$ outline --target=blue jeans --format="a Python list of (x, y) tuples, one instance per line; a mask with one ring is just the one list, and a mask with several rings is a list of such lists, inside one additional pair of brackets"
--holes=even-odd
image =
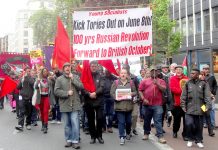
[(210, 112), (210, 115), (212, 128), (215, 128), (215, 102), (212, 102), (212, 108)]
[(156, 134), (158, 138), (163, 137), (162, 119), (163, 110), (162, 106), (144, 106), (144, 112), (145, 110), (144, 119), (144, 134), (149, 135), (151, 130), (151, 121), (152, 117), (154, 121), (154, 125), (156, 129), (157, 134)]
[(77, 111), (73, 112), (62, 112), (62, 119), (64, 123), (65, 136), (65, 140), (68, 142), (77, 143), (79, 142), (79, 132), (80, 134), (79, 127), (79, 112)]
[[(105, 120), (106, 120), (105, 122), (108, 128), (112, 128), (112, 125), (114, 113), (114, 100), (111, 98), (105, 98), (104, 109)], [(107, 116), (107, 119), (106, 118)]]
[[(132, 113), (131, 111), (129, 112), (116, 111), (118, 122), (118, 126), (120, 139), (121, 137), (125, 138), (126, 135), (127, 134), (128, 135), (130, 134), (131, 130), (131, 120), (132, 118), (131, 113)], [(126, 133), (125, 135), (125, 128), (126, 129)]]
[(60, 106), (57, 104), (55, 104), (52, 109), (52, 120), (62, 121), (61, 120)]

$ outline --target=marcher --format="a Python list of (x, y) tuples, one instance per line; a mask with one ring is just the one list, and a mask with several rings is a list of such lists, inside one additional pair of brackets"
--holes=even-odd
[(104, 144), (104, 141), (102, 137), (103, 119), (103, 113), (104, 107), (103, 94), (104, 84), (104, 79), (100, 74), (98, 71), (98, 65), (97, 61), (91, 61), (90, 64), (90, 68), (94, 84), (96, 88), (96, 91), (91, 93), (85, 90), (83, 92), (85, 97), (85, 103), (84, 105), (88, 120), (88, 124), (91, 138), (90, 144), (92, 144), (96, 143), (96, 139), (98, 140), (100, 144)]
[(111, 97), (110, 92), (112, 84), (117, 78), (111, 74), (108, 70), (105, 70), (105, 83), (103, 95), (104, 97), (104, 125), (106, 129), (107, 127), (107, 132), (112, 133), (113, 133), (112, 125), (114, 114), (114, 99), (115, 98)]
[[(214, 130), (212, 124), (211, 123), (211, 119), (210, 114), (211, 108), (207, 110), (204, 114), (204, 122), (205, 120), (204, 124), (206, 122), (208, 130), (208, 132), (209, 136), (213, 137), (215, 134), (213, 130)], [(205, 79), (205, 72), (201, 71), (199, 77), (199, 79), (205, 82), (206, 82)], [(213, 97), (211, 97), (211, 100), (213, 100)], [(212, 101), (211, 102), (212, 104)]]
[[(54, 124), (54, 123), (61, 124), (61, 115), (59, 101), (59, 99), (55, 94), (50, 101), (52, 102), (52, 119), (51, 123)], [(51, 88), (52, 86), (54, 91), (54, 89), (55, 83), (57, 78), (61, 76), (62, 74), (62, 73), (56, 65), (53, 69), (53, 71), (54, 75), (50, 77), (51, 79)], [(49, 91), (53, 92), (52, 89)]]
[(71, 71), (71, 64), (66, 62), (63, 66), (63, 75), (58, 78), (57, 78), (54, 91), (55, 95), (59, 97), (60, 110), (62, 117), (63, 123), (64, 121), (65, 137), (66, 143), (65, 147), (71, 147), (71, 146), (76, 149), (80, 149), (79, 140), (79, 112), (81, 109), (80, 99), (78, 91), (79, 90), (83, 89), (83, 85), (80, 80), (78, 76), (72, 74)]
[(185, 120), (185, 113), (182, 109), (180, 105), (180, 95), (181, 97), (183, 87), (182, 87), (187, 80), (188, 82), (188, 77), (183, 74), (183, 67), (179, 65), (178, 64), (175, 68), (175, 71), (176, 75), (170, 78), (170, 89), (173, 95), (174, 101), (172, 112), (173, 116), (173, 137), (176, 138), (177, 138), (177, 132), (179, 131), (181, 122), (181, 118), (183, 118), (183, 129), (182, 136), (185, 141), (187, 141), (186, 135)]
[[(111, 95), (115, 100), (115, 110), (117, 115), (119, 132), (120, 141), (120, 145), (126, 144), (125, 143), (125, 139), (130, 140), (131, 126), (131, 120), (133, 108), (134, 103), (133, 102), (134, 97), (137, 95), (137, 92), (134, 84), (133, 81), (128, 78), (128, 71), (125, 69), (121, 69), (120, 76), (119, 80), (115, 80), (111, 87)], [(116, 93), (116, 91), (119, 89), (129, 89), (131, 93), (131, 97), (123, 99), (118, 99)], [(126, 129), (126, 133), (125, 131)]]
[(210, 69), (209, 65), (205, 65), (203, 66), (203, 70), (205, 73), (205, 79), (206, 81), (209, 85), (211, 93), (212, 101), (212, 108), (210, 112), (211, 122), (212, 126), (215, 130), (216, 126), (215, 121), (215, 99), (217, 88), (217, 82), (215, 78), (211, 73), (210, 75)]
[(203, 116), (204, 112), (208, 110), (211, 106), (209, 85), (205, 82), (200, 80), (199, 77), (200, 71), (197, 69), (192, 69), (191, 74), (191, 78), (184, 86), (181, 97), (181, 107), (186, 114), (185, 117), (185, 121), (186, 135), (188, 140), (187, 147), (191, 147), (192, 146), (192, 142), (195, 141), (195, 142), (199, 148), (203, 148), (204, 147), (203, 142)]
[(19, 106), (20, 112), (18, 122), (18, 126), (17, 126), (14, 128), (20, 131), (23, 131), (23, 129), (25, 117), (26, 115), (26, 126), (27, 130), (31, 130), (31, 123), (32, 105), (32, 99), (34, 88), (34, 80), (31, 76), (30, 71), (31, 73), (31, 69), (28, 67), (24, 68), (25, 74), (20, 81), (17, 87), (18, 90), (20, 90), (19, 93)]
[(151, 119), (153, 118), (155, 127), (157, 132), (158, 141), (163, 144), (167, 143), (166, 142), (166, 141), (163, 137), (162, 118), (163, 110), (162, 106), (163, 102), (162, 95), (166, 88), (166, 84), (164, 80), (160, 79), (156, 76), (157, 74), (157, 69), (155, 68), (151, 68), (151, 78), (146, 79), (141, 82), (139, 88), (139, 92), (140, 96), (143, 101), (145, 113), (144, 122), (144, 133), (143, 140), (148, 140), (151, 129)]
[[(4, 109), (4, 97), (0, 97), (0, 110)], [(3, 78), (0, 78), (0, 93), (1, 91), (1, 87), (3, 82)]]
[(36, 80), (35, 89), (39, 89), (40, 95), (40, 103), (39, 105), (41, 117), (42, 127), (41, 131), (46, 134), (48, 130), (48, 126), (49, 112), (50, 107), (49, 96), (49, 89), (52, 88), (48, 86), (50, 85), (49, 82), (49, 78), (48, 80), (49, 73), (47, 69), (45, 68), (43, 68), (40, 73), (39, 76), (40, 77)]
[(139, 101), (140, 103), (139, 99), (138, 90), (139, 82), (137, 78), (137, 76), (136, 76), (130, 72), (130, 66), (128, 64), (124, 64), (126, 65), (123, 65), (123, 69), (126, 69), (127, 71), (129, 80), (132, 80), (135, 86), (137, 92), (135, 97), (134, 95), (133, 103), (132, 118), (132, 132), (134, 135), (138, 135), (138, 133), (136, 129), (137, 122), (139, 111)]

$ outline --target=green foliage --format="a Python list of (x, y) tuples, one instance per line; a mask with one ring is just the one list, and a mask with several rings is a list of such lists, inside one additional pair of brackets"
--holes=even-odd
[(56, 6), (56, 11), (57, 15), (61, 18), (63, 22), (66, 26), (69, 37), (73, 36), (72, 35), (72, 23), (73, 25), (72, 18), (73, 8), (78, 8), (84, 0), (56, 0), (55, 4)]
[(30, 25), (33, 29), (33, 33), (34, 37), (33, 39), (35, 44), (41, 46), (46, 45), (49, 43), (47, 42), (52, 42), (54, 41), (54, 37), (56, 32), (56, 15), (54, 11), (48, 10), (44, 8), (41, 8), (43, 9), (37, 11), (30, 17), (29, 22)]
[(174, 32), (173, 29), (174, 28), (176, 24), (169, 16), (169, 10), (170, 0), (152, 0), (152, 10), (153, 14), (152, 18), (153, 28), (153, 47), (155, 52), (160, 52), (164, 54), (165, 56), (169, 57), (178, 52), (179, 46), (180, 48), (182, 38), (182, 34), (179, 32)]

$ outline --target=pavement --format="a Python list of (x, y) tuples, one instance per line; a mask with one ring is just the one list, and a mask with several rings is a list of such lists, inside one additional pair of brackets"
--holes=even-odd
[[(17, 132), (14, 128), (17, 123), (16, 115), (10, 111), (8, 104), (6, 104), (4, 110), (0, 110), (0, 150), (58, 150), (73, 149), (71, 148), (64, 148), (65, 143), (64, 138), (64, 132), (63, 125), (53, 124), (49, 124), (48, 134), (44, 134), (40, 131), (41, 127), (40, 122), (37, 123), (40, 125), (29, 130), (24, 129), (24, 132)], [(132, 138), (129, 142), (128, 140), (124, 146), (119, 146), (118, 130), (114, 128), (114, 133), (104, 133), (103, 136), (105, 143), (104, 145), (97, 143), (93, 145), (89, 144), (90, 140), (90, 136), (84, 134), (81, 130), (81, 149), (84, 150), (103, 150), (101, 149), (108, 150), (131, 150), (135, 149), (140, 150), (144, 150), (145, 148), (149, 150), (158, 150), (160, 149), (151, 142), (153, 141), (142, 141), (141, 139), (142, 135), (132, 137)]]
[[(64, 132), (63, 125), (53, 124), (49, 124), (48, 134), (44, 134), (40, 131), (41, 127), (40, 122), (38, 122), (39, 126), (33, 127), (31, 131), (24, 129), (24, 132), (17, 132), (14, 128), (17, 123), (16, 115), (10, 111), (8, 104), (6, 102), (6, 106), (4, 110), (0, 110), (0, 150), (30, 150), (28, 149), (35, 150), (59, 150), (72, 149), (70, 148), (64, 148), (65, 143), (64, 138)], [(90, 136), (84, 134), (81, 130), (81, 149), (86, 150), (135, 150), (145, 150), (143, 149), (152, 150), (195, 150), (200, 149), (194, 144), (192, 148), (187, 148), (186, 142), (182, 140), (181, 131), (179, 131), (177, 140), (172, 137), (172, 124), (171, 127), (164, 126), (165, 133), (164, 136), (167, 141), (167, 144), (161, 144), (157, 142), (157, 138), (153, 135), (156, 133), (155, 128), (152, 128), (152, 132), (150, 136), (148, 141), (142, 141), (143, 130), (143, 126), (142, 128), (143, 123), (138, 122), (137, 129), (139, 136), (133, 136), (129, 142), (128, 140), (124, 146), (119, 146), (118, 130), (114, 128), (114, 133), (104, 133), (103, 136), (105, 143), (104, 145), (99, 144), (99, 143), (92, 145), (89, 144)], [(204, 136), (204, 145), (206, 150), (217, 150), (218, 144), (218, 129), (214, 131), (216, 133), (215, 137), (210, 137), (208, 134), (207, 129), (204, 129), (203, 138)], [(216, 122), (218, 125), (218, 111), (216, 111)]]

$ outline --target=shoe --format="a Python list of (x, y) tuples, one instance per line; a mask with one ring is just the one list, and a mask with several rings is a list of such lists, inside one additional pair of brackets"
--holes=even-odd
[(27, 130), (31, 130), (31, 126), (29, 125), (27, 125), (26, 128)]
[(100, 144), (104, 144), (104, 139), (103, 141), (102, 137), (98, 137), (100, 138), (97, 138)]
[(23, 126), (19, 125), (14, 128), (19, 131), (23, 131)]
[(131, 139), (131, 135), (129, 134), (126, 135), (126, 140), (130, 140)]
[(137, 131), (136, 131), (134, 128), (132, 132), (134, 135), (138, 135)]
[(166, 144), (167, 141), (162, 137), (158, 139), (158, 142), (162, 144)]
[(204, 145), (201, 143), (197, 143), (197, 146), (200, 148), (204, 148)]
[(185, 141), (188, 141), (188, 138), (187, 137), (183, 137), (184, 142)]
[(187, 147), (192, 147), (192, 142), (190, 141), (187, 142)]
[(209, 132), (209, 136), (213, 137), (215, 134), (213, 131), (213, 130)]
[(48, 124), (45, 124), (44, 127), (43, 133), (46, 134), (47, 134), (48, 128)]
[(73, 143), (72, 146), (72, 148), (76, 149), (80, 149), (80, 147), (79, 143)]
[(124, 145), (125, 144), (125, 140), (122, 136), (120, 139), (120, 145)]
[(72, 143), (71, 142), (67, 142), (65, 145), (66, 149), (67, 147), (71, 147), (72, 145)]
[(173, 138), (177, 138), (177, 133), (173, 133)]
[(85, 133), (86, 135), (90, 134), (88, 129), (86, 129)]
[(148, 140), (149, 139), (149, 135), (145, 134), (142, 139), (143, 140)]
[(34, 126), (38, 126), (37, 122), (34, 122), (30, 125)]
[(56, 123), (56, 120), (53, 120), (49, 123), (54, 124)]
[(107, 131), (109, 133), (113, 133), (113, 132), (112, 128), (108, 128)]
[(57, 121), (57, 124), (61, 124), (61, 121)]
[(170, 127), (171, 125), (172, 120), (172, 116), (170, 116), (169, 118), (168, 116), (167, 123), (167, 127)]
[(90, 144), (92, 144), (96, 143), (96, 139), (92, 138), (90, 142)]
[(203, 127), (206, 128), (208, 127), (207, 124), (204, 124)]

